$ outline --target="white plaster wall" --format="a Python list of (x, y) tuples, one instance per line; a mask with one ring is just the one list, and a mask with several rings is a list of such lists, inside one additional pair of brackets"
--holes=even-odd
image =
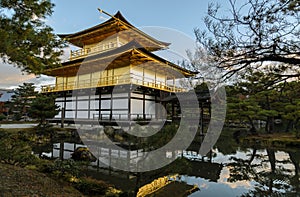
[(89, 96), (87, 95), (85, 96), (78, 96), (78, 100), (89, 99)]
[(128, 109), (128, 99), (116, 99), (114, 100), (113, 101), (113, 109)]
[(88, 118), (88, 111), (77, 111), (77, 118), (86, 119)]
[(131, 97), (143, 98), (143, 95), (141, 94), (131, 93)]
[(55, 99), (55, 102), (60, 101), (64, 101), (64, 97), (59, 97)]
[(77, 104), (77, 109), (88, 109), (88, 107), (89, 101), (78, 101)]
[(101, 103), (101, 109), (110, 109), (111, 100), (102, 100)]
[(153, 101), (145, 101), (145, 113), (148, 114), (152, 114), (154, 118), (155, 110), (155, 102)]
[(142, 100), (132, 99), (131, 100), (131, 113), (134, 114), (142, 114), (143, 112), (143, 108), (142, 110), (143, 105), (143, 101)]
[(75, 111), (66, 111), (65, 114), (65, 118), (75, 118)]
[(99, 100), (90, 100), (90, 107), (91, 111), (93, 109), (98, 109), (99, 107)]
[(68, 101), (70, 102), (66, 102), (66, 109), (74, 109), (75, 111), (76, 106), (75, 101)]
[(111, 94), (104, 94), (100, 96), (102, 97), (100, 98), (111, 98)]
[(113, 96), (113, 98), (124, 97), (128, 97), (128, 93), (114, 93)]
[(97, 111), (90, 111), (90, 119), (94, 119), (92, 118), (97, 119), (99, 118), (99, 112)]
[(99, 95), (90, 95), (90, 99), (92, 100), (96, 100), (94, 99), (99, 98)]
[(155, 97), (150, 95), (145, 95), (145, 98), (148, 99), (155, 99)]

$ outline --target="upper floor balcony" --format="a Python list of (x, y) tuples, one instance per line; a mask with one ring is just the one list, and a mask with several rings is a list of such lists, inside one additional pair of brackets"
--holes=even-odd
[(174, 81), (169, 83), (148, 78), (133, 74), (129, 74), (125, 75), (104, 77), (100, 79), (91, 79), (71, 82), (69, 83), (59, 83), (50, 85), (46, 85), (41, 88), (42, 93), (63, 91), (80, 89), (89, 88), (101, 87), (108, 86), (112, 86), (126, 84), (133, 84), (150, 88), (157, 89), (169, 92), (181, 92), (188, 91), (184, 88), (176, 86)]
[(102, 53), (119, 47), (123, 45), (121, 42), (113, 41), (106, 43), (100, 43), (92, 47), (87, 47), (80, 49), (76, 50), (72, 50), (70, 53), (70, 61), (73, 60), (86, 57), (89, 55), (92, 55)]

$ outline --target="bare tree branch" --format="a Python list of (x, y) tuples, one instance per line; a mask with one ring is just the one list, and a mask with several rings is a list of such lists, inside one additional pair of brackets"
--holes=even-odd
[(286, 66), (282, 66), (279, 74), (277, 68), (275, 75), (285, 77), (295, 77), (299, 75), (298, 71), (300, 67), (300, 2), (297, 0), (246, 0), (244, 4), (237, 6), (237, 1), (233, 0), (229, 0), (230, 6), (230, 12), (231, 16), (227, 17), (218, 17), (220, 6), (215, 4), (209, 4), (208, 9), (208, 14), (204, 19), (207, 29), (205, 32), (198, 29), (194, 30), (199, 46), (207, 51), (208, 55), (219, 67), (228, 70), (224, 77), (226, 78), (231, 77), (235, 74), (247, 68), (251, 68), (253, 64), (264, 62), (265, 63), (279, 64), (286, 64)]

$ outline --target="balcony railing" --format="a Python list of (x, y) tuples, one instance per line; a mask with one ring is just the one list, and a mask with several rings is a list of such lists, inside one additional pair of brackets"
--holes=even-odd
[(100, 53), (114, 49), (122, 45), (122, 43), (118, 42), (112, 42), (104, 44), (99, 44), (91, 48), (79, 49), (80, 50), (71, 51), (70, 56), (70, 60), (73, 60), (95, 54)]
[(133, 74), (129, 74), (127, 75), (111, 76), (107, 77), (103, 77), (99, 79), (78, 80), (78, 81), (66, 83), (60, 83), (43, 86), (42, 86), (41, 90), (43, 93), (50, 92), (54, 92), (70, 90), (99, 87), (110, 86), (126, 84), (133, 84), (147, 87), (161, 90), (171, 92), (182, 92), (186, 91), (186, 89), (172, 85), (165, 83), (167, 82), (158, 81), (148, 78)]

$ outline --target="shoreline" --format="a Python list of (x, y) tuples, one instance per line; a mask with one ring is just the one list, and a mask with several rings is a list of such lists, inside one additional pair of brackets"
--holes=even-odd
[(240, 138), (240, 143), (244, 146), (257, 146), (275, 148), (300, 148), (300, 138), (297, 138), (295, 133), (274, 133), (270, 134), (264, 134), (248, 135)]

